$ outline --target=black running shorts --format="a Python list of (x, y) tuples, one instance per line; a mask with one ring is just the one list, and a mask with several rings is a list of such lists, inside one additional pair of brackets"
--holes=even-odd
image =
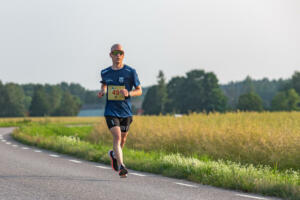
[(124, 118), (117, 117), (111, 116), (105, 116), (106, 122), (109, 129), (113, 128), (111, 127), (119, 126), (121, 130), (121, 132), (127, 132), (129, 131), (129, 127), (133, 120), (132, 116)]

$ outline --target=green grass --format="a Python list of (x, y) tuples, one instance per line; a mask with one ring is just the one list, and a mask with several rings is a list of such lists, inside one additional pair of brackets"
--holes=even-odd
[[(1, 121), (0, 119), (0, 127), (17, 127), (23, 125), (30, 124), (31, 122), (31, 120), (25, 119), (21, 120), (11, 120)], [(7, 117), (6, 119), (8, 119)]]
[[(293, 200), (300, 199), (300, 172), (296, 170), (283, 170), (279, 171), (268, 166), (264, 166), (242, 165), (238, 163), (221, 160), (214, 161), (204, 156), (199, 158), (193, 156), (188, 157), (181, 154), (171, 154), (161, 151), (147, 151), (130, 149), (124, 148), (124, 161), (128, 168), (136, 170), (160, 174), (167, 176), (185, 179), (204, 184), (216, 186), (231, 189), (239, 190), (284, 198)], [(13, 132), (13, 137), (16, 139), (27, 144), (49, 149), (57, 152), (69, 154), (91, 161), (106, 163), (110, 162), (106, 152), (113, 147), (109, 143), (103, 143), (92, 144), (87, 140), (93, 128), (92, 126), (68, 127), (62, 125), (52, 124), (27, 124), (21, 126)]]
[(50, 124), (67, 125), (79, 125), (77, 124), (84, 125), (93, 125), (99, 122), (102, 118), (103, 117), (16, 117), (4, 118), (0, 117), (0, 127), (13, 127), (11, 126), (17, 127), (26, 124), (35, 124), (33, 123), (40, 124), (47, 124), (52, 123)]

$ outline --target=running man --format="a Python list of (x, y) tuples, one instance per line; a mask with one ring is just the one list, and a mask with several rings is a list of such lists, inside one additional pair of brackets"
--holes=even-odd
[(124, 146), (129, 129), (129, 127), (133, 120), (132, 117), (131, 103), (130, 99), (134, 96), (138, 96), (142, 95), (142, 89), (135, 69), (132, 68), (127, 65), (123, 64), (124, 54), (124, 50), (120, 44), (114, 44), (111, 48), (110, 56), (112, 60), (112, 66), (102, 70), (101, 73), (101, 89), (97, 96), (100, 98), (107, 94), (106, 102), (105, 111), (104, 115), (106, 120), (107, 125), (113, 137), (113, 150), (109, 150), (109, 156), (111, 160), (112, 167), (115, 171), (119, 171), (120, 177), (126, 177), (128, 172), (128, 171), (123, 162), (123, 156), (122, 149)]

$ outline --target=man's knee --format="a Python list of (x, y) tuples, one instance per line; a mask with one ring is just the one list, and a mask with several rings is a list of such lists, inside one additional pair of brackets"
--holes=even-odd
[(113, 136), (114, 140), (120, 141), (122, 137), (121, 138), (121, 134), (120, 127), (114, 126), (116, 127), (111, 128), (110, 130)]

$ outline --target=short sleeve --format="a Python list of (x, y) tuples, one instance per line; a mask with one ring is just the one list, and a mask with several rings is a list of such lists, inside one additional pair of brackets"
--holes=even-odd
[(140, 83), (136, 70), (133, 70), (133, 83), (134, 87), (136, 87), (140, 85)]
[(103, 72), (102, 70), (100, 74), (101, 78), (100, 83), (105, 84), (106, 84), (106, 83), (103, 77)]

